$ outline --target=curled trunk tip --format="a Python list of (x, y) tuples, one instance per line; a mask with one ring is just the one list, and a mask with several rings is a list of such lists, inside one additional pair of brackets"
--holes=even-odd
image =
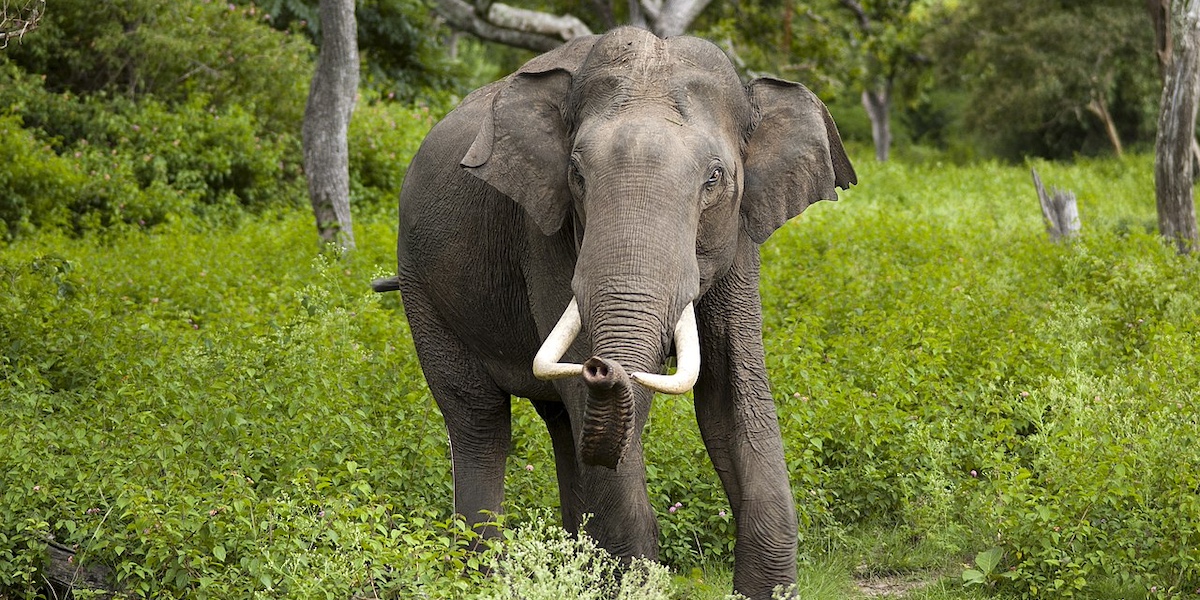
[(588, 389), (588, 395), (581, 438), (580, 457), (584, 464), (604, 466), (614, 470), (629, 446), (632, 437), (634, 418), (634, 401), (629, 376), (619, 363), (598, 357), (592, 357), (583, 364), (581, 375)]

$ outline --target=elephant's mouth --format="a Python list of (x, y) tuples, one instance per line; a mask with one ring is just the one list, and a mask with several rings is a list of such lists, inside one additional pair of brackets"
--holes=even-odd
[[(693, 304), (689, 303), (684, 309), (674, 331), (677, 366), (676, 373), (668, 375), (642, 372), (629, 373), (629, 378), (646, 388), (666, 394), (682, 394), (692, 389), (699, 375), (700, 363), (699, 341)], [(580, 331), (581, 319), (576, 300), (572, 299), (560, 319), (535, 356), (533, 363), (533, 373), (538, 379), (549, 380), (579, 376), (584, 373), (584, 364), (559, 362)]]
[(699, 375), (700, 363), (699, 341), (693, 304), (688, 303), (673, 331), (677, 360), (677, 371), (670, 375), (641, 372), (627, 374), (623, 366), (615, 361), (595, 356), (580, 364), (559, 362), (581, 330), (581, 318), (576, 301), (572, 299), (562, 316), (535, 356), (533, 370), (535, 376), (544, 380), (581, 377), (588, 389), (588, 394), (579, 443), (580, 458), (584, 464), (616, 468), (633, 438), (635, 405), (631, 381), (653, 391), (671, 394), (683, 394), (694, 386)]

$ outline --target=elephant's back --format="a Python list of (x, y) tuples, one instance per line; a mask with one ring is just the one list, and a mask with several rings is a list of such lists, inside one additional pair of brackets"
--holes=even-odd
[(418, 219), (436, 203), (448, 203), (465, 193), (482, 194), (488, 186), (475, 185), (479, 180), (462, 168), (460, 162), (472, 144), (497, 92), (504, 81), (498, 81), (473, 92), (433, 127), (422, 142), (406, 172), (400, 196), (400, 206), (402, 226), (406, 215)]
[(474, 92), (433, 127), (414, 156), (406, 173), (400, 196), (399, 250), (401, 265), (421, 266), (428, 252), (441, 252), (447, 243), (476, 245), (476, 238), (486, 232), (472, 231), (472, 225), (482, 225), (481, 220), (495, 223), (503, 213), (516, 214), (516, 206), (488, 185), (465, 170), (460, 163), (473, 142), (495, 94), (502, 82), (496, 82)]

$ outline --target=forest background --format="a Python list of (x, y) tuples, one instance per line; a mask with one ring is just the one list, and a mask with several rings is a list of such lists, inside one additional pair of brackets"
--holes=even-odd
[[(0, 51), (0, 597), (50, 597), (95, 583), (135, 597), (499, 597), (512, 586), (475, 569), (482, 561), (528, 560), (494, 567), (496, 578), (559, 563), (571, 542), (529, 526), (509, 532), (530, 551), (480, 556), (464, 551), (472, 538), (451, 516), (446, 438), (407, 339), (398, 299), (374, 297), (365, 284), (394, 266), (395, 206), (407, 162), (432, 124), (473, 88), (511, 72), (534, 53), (453, 32), (432, 4), (416, 0), (362, 0), (356, 13), (362, 77), (349, 135), (350, 201), (360, 238), (355, 253), (320, 248), (307, 204), (300, 128), (321, 38), (316, 0), (47, 2), (39, 24)], [(1155, 236), (1153, 150), (1162, 83), (1152, 21), (1144, 4), (1122, 0), (715, 0), (687, 28), (723, 47), (746, 77), (769, 74), (806, 83), (829, 104), (863, 181), (837, 204), (818, 204), (764, 246), (765, 339), (800, 512), (805, 596), (843, 598), (866, 593), (861, 582), (899, 576), (908, 597), (1190, 597), (1200, 595), (1200, 460), (1195, 385), (1200, 382), (1200, 280), (1194, 258), (1179, 255)], [(728, 509), (695, 431), (657, 425), (691, 419), (686, 399), (660, 400), (647, 437), (651, 490), (663, 529), (663, 559), (677, 576), (664, 595), (723, 598), (733, 553)], [(528, 407), (518, 408), (508, 493), (509, 518), (525, 527), (556, 503), (548, 442)], [(1084, 230), (1074, 243), (1049, 244), (1028, 177), (1028, 167), (1079, 193)], [(523, 8), (576, 16), (594, 32), (631, 20), (631, 3), (522, 3)], [(53, 569), (56, 558), (70, 561), (65, 582)], [(880, 146), (880, 114), (891, 132)]]
[[(316, 0), (275, 0), (261, 4), (127, 0), (100, 4), (60, 2), (46, 12), (37, 31), (9, 41), (0, 59), (3, 118), (33, 149), (10, 143), (4, 160), (8, 192), (0, 204), (5, 239), (49, 222), (79, 230), (118, 222), (156, 224), (173, 214), (217, 214), (210, 207), (227, 206), (256, 210), (270, 203), (296, 200), (285, 188), (301, 183), (300, 124), (320, 31)], [(971, 2), (955, 0), (817, 1), (807, 2), (712, 2), (692, 23), (690, 31), (719, 43), (747, 75), (772, 74), (806, 83), (829, 104), (845, 139), (870, 142), (872, 134), (863, 94), (872, 93), (885, 98), (891, 141), (875, 153), (885, 158), (892, 148), (917, 158), (931, 151), (946, 160), (1049, 158), (1062, 159), (1152, 148), (1161, 86), (1151, 18), (1143, 5), (1116, 0)], [(514, 70), (533, 53), (452, 33), (432, 7), (418, 0), (366, 0), (357, 9), (362, 76), (360, 109), (380, 105), (426, 107), (436, 119), (470, 90)], [(402, 170), (369, 161), (355, 163), (353, 200), (358, 207), (392, 204)], [(596, 32), (625, 21), (623, 2), (534, 6), (548, 12), (573, 12)], [(110, 152), (147, 160), (122, 161), (102, 184), (65, 174), (99, 172)], [(157, 147), (166, 134), (149, 135), (157, 127), (174, 127), (170, 148)]]

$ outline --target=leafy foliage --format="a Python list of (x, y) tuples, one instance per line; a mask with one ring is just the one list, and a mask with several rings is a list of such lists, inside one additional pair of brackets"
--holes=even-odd
[[(1195, 351), (1200, 313), (1196, 266), (1151, 236), (1154, 209), (1141, 203), (1151, 173), (1147, 156), (1127, 160), (1038, 166), (1045, 178), (1079, 192), (1085, 235), (1071, 244), (1049, 244), (1024, 170), (990, 164), (968, 167), (863, 163), (862, 186), (844, 194), (843, 203), (817, 205), (764, 246), (765, 340), (801, 523), (801, 556), (817, 565), (833, 554), (860, 552), (874, 570), (942, 568), (999, 548), (1000, 559), (983, 578), (997, 590), (1027, 597), (1095, 597), (1100, 589), (1174, 597), (1197, 588), (1198, 467)], [(37, 597), (46, 539), (79, 546), (79, 560), (110, 565), (129, 594), (140, 597), (326, 596), (469, 597), (493, 589), (477, 566), (492, 559), (468, 551), (476, 537), (451, 516), (451, 481), (445, 432), (421, 376), (395, 296), (372, 296), (364, 282), (391, 268), (395, 218), (376, 211), (360, 221), (360, 251), (340, 260), (313, 257), (309, 217), (300, 209), (244, 218), (237, 227), (205, 229), (184, 221), (75, 239), (44, 229), (7, 244), (0, 253), (0, 391), (5, 400), (0, 437), (0, 590), (13, 597)], [(660, 518), (662, 558), (681, 572), (731, 564), (734, 518), (704, 452), (686, 397), (658, 398), (645, 434), (650, 495)], [(509, 526), (520, 532), (558, 501), (549, 438), (529, 404), (517, 401), (507, 484)], [(424, 127), (424, 117), (410, 114), (396, 131)], [(405, 114), (377, 113), (371, 128)]]
[(512, 530), (506, 531), (508, 539), (502, 544), (502, 555), (492, 564), (501, 583), (495, 593), (481, 596), (490, 600), (556, 600), (567, 597), (583, 600), (646, 600), (670, 598), (670, 578), (668, 570), (655, 562), (635, 558), (628, 566), (598, 547), (594, 540), (585, 535), (574, 537), (561, 528), (548, 524), (544, 518), (539, 518), (519, 534)]
[[(830, 501), (824, 504), (838, 523), (886, 523), (955, 554), (999, 546), (1004, 553), (1002, 586), (1030, 597), (1092, 597), (1104, 581), (1143, 590), (1193, 591), (1199, 582), (1185, 573), (1199, 557), (1191, 528), (1178, 522), (1194, 518), (1195, 467), (1200, 456), (1192, 451), (1198, 415), (1191, 388), (1197, 377), (1183, 356), (1197, 336), (1193, 261), (1178, 257), (1152, 234), (1152, 209), (1136, 202), (1151, 183), (1148, 159), (1070, 167), (1047, 165), (1067, 186), (1079, 191), (1087, 235), (1075, 244), (1047, 244), (1023, 172), (994, 167), (877, 169), (862, 176), (875, 185), (848, 193), (845, 203), (814, 211), (802, 228), (785, 229), (767, 248), (770, 277), (766, 289), (769, 366), (785, 404), (780, 410), (789, 439), (809, 441), (788, 446), (803, 455), (792, 472), (815, 468)], [(1180, 531), (1160, 538), (1146, 531)], [(1014, 198), (1029, 198), (1028, 210)]]
[[(37, 80), (10, 66), (0, 69), (0, 107), (0, 130), (9, 143), (0, 149), (0, 238), (9, 239), (45, 227), (56, 227), (77, 234), (120, 226), (153, 227), (175, 218), (217, 224), (237, 221), (241, 215), (302, 203), (305, 195), (298, 130), (278, 135), (265, 131), (260, 116), (237, 104), (222, 107), (199, 94), (182, 103), (170, 104), (150, 96), (137, 102), (51, 93)], [(352, 120), (350, 134), (352, 201), (357, 210), (393, 211), (406, 164), (433, 122), (429, 108), (409, 108), (376, 99), (361, 104)]]
[(1123, 139), (1146, 144), (1152, 143), (1160, 89), (1158, 70), (1153, 49), (1153, 30), (1144, 4), (1112, 0), (1039, 0), (1035, 1), (991, 0), (964, 2), (961, 10), (946, 12), (946, 20), (929, 52), (945, 58), (941, 68), (948, 77), (943, 85), (961, 86), (971, 95), (966, 123), (981, 144), (1004, 157), (1038, 156), (1067, 158), (1078, 152), (1095, 154), (1108, 148), (1103, 124), (1094, 111), (1102, 104), (1111, 115)]
[[(363, 73), (364, 85), (375, 92), (407, 102), (443, 98), (447, 92), (456, 91), (463, 93), (470, 90), (460, 89), (465, 74), (463, 65), (450, 59), (442, 47), (449, 33), (445, 31), (427, 2), (420, 0), (367, 0), (356, 2), (355, 17), (358, 28), (358, 47), (364, 66)], [(302, 33), (317, 46), (320, 42), (319, 0), (267, 0), (258, 3), (240, 1), (236, 3), (246, 10), (259, 10), (271, 25), (281, 30)]]
[(234, 218), (239, 209), (261, 210), (268, 205), (295, 201), (301, 189), (298, 132), (310, 67), (310, 46), (302, 39), (266, 28), (258, 12), (206, 2), (165, 3), (151, 0), (99, 4), (58, 2), (37, 36), (8, 49), (0, 59), (0, 120), (18, 143), (0, 164), (0, 218), (5, 239), (44, 226), (60, 226), (77, 233), (120, 225), (152, 226), (170, 219), (194, 216), (217, 220)]
[(98, 93), (135, 100), (150, 95), (169, 102), (181, 102), (194, 95), (202, 95), (221, 108), (236, 104), (254, 111), (270, 131), (277, 132), (298, 125), (309, 78), (311, 46), (303, 38), (264, 27), (262, 13), (253, 8), (239, 9), (232, 5), (208, 1), (131, 0), (99, 3), (74, 0), (57, 1), (45, 16), (38, 34), (8, 48), (0, 61), (11, 62), (26, 72), (42, 77), (48, 91), (78, 96)]

